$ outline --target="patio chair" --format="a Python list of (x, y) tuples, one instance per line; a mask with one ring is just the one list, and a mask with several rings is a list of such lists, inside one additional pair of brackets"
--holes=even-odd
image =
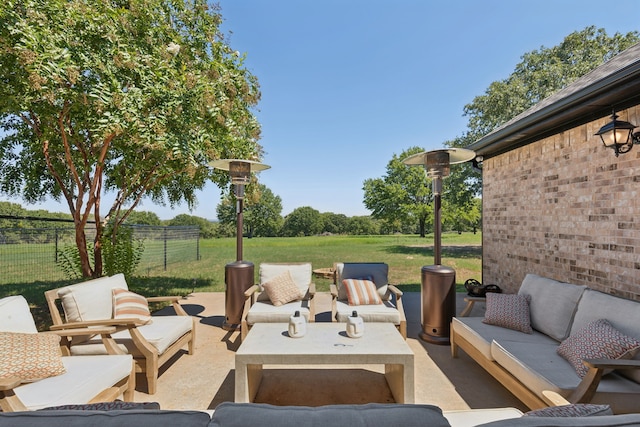
[[(81, 337), (75, 336), (64, 340), (69, 355), (95, 355), (108, 353), (131, 354), (135, 360), (136, 372), (145, 374), (147, 381), (147, 393), (152, 394), (156, 393), (159, 368), (166, 363), (187, 346), (189, 355), (194, 353), (195, 327), (195, 320), (187, 314), (178, 302), (181, 297), (156, 297), (146, 298), (129, 291), (123, 274), (95, 279), (45, 292), (53, 324), (51, 330), (55, 331), (67, 328), (84, 328), (85, 335)], [(177, 315), (161, 316), (151, 316), (148, 309), (148, 302), (170, 302)], [(105, 341), (94, 335), (92, 328), (98, 326), (111, 326), (117, 328), (110, 341)]]
[[(133, 400), (135, 384), (135, 371), (132, 355), (63, 356), (60, 347), (60, 335), (52, 332), (39, 333), (26, 300), (22, 295), (0, 298), (0, 409), (4, 412), (35, 410), (49, 407), (74, 404), (82, 404), (112, 401), (122, 396), (126, 402)], [(106, 341), (115, 328), (96, 328), (96, 334), (102, 333)], [(76, 330), (71, 329), (58, 332), (68, 336), (79, 333), (86, 334), (86, 330)]]
[(336, 263), (335, 278), (335, 283), (330, 286), (332, 298), (332, 322), (346, 322), (348, 317), (355, 311), (363, 318), (364, 322), (386, 322), (393, 323), (406, 340), (406, 319), (401, 297), (403, 293), (395, 286), (388, 283), (388, 265), (384, 263), (373, 263)]
[(257, 323), (287, 323), (291, 315), (297, 311), (309, 322), (315, 322), (315, 285), (312, 281), (312, 268), (311, 263), (261, 263), (259, 269), (259, 284), (254, 285), (245, 292), (245, 302), (241, 324), (241, 339), (245, 338), (251, 326)]

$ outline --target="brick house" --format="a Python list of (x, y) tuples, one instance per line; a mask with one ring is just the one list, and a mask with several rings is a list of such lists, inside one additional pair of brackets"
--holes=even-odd
[(508, 292), (516, 292), (526, 273), (534, 273), (562, 281), (580, 284), (629, 299), (640, 300), (640, 145), (617, 157), (612, 149), (605, 147), (596, 132), (610, 120), (613, 108), (620, 119), (640, 126), (640, 44), (637, 44), (555, 94), (539, 103), (468, 147), (482, 157), (483, 191), (483, 283), (496, 283)]

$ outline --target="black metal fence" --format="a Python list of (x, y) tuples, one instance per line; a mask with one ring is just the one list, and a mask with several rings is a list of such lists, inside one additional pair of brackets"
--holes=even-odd
[[(19, 228), (0, 228), (0, 284), (47, 280), (63, 280), (68, 278), (58, 264), (59, 252), (67, 247), (75, 245), (75, 233), (73, 228), (35, 228), (31, 229)], [(135, 239), (143, 240), (144, 250), (136, 274), (147, 275), (156, 270), (165, 270), (169, 264), (196, 260), (200, 260), (200, 229), (195, 226), (137, 226), (133, 226)], [(95, 230), (86, 228), (87, 239), (91, 241), (95, 235)]]

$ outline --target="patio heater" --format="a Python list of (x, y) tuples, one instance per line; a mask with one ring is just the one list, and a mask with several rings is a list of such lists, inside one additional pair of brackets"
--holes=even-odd
[(258, 172), (270, 168), (270, 166), (257, 162), (248, 160), (222, 159), (211, 162), (209, 166), (229, 172), (234, 189), (236, 200), (236, 261), (225, 265), (225, 320), (222, 326), (224, 330), (233, 331), (240, 329), (241, 321), (245, 298), (243, 293), (254, 284), (254, 264), (248, 261), (243, 260), (243, 209), (245, 185), (250, 181), (251, 172)]
[(441, 203), (442, 179), (450, 174), (450, 165), (470, 161), (475, 157), (475, 152), (465, 149), (453, 148), (419, 153), (406, 158), (403, 163), (410, 166), (420, 165), (425, 167), (427, 176), (432, 179), (432, 190), (434, 198), (434, 265), (423, 266), (421, 270), (421, 308), (422, 330), (419, 335), (422, 340), (435, 344), (450, 344), (450, 324), (456, 310), (455, 279), (455, 272), (453, 268), (441, 265)]

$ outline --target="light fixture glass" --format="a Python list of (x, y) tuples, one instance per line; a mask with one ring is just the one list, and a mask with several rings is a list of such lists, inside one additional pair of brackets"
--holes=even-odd
[(611, 117), (612, 121), (601, 127), (595, 135), (599, 135), (602, 141), (605, 146), (614, 150), (616, 157), (622, 154), (629, 152), (632, 149), (634, 142), (637, 142), (637, 137), (633, 133), (633, 131), (637, 126), (625, 121), (619, 120), (617, 115), (613, 112)]

